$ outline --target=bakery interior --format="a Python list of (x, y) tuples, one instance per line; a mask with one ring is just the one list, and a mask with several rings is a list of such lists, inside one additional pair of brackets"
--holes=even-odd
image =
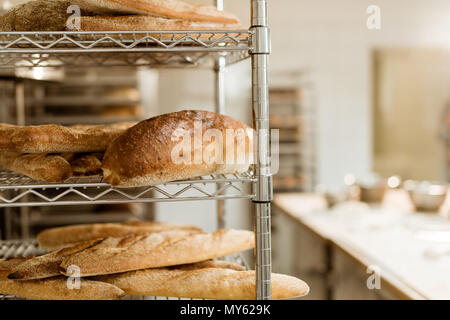
[[(133, 189), (113, 187), (102, 180), (102, 168), (90, 174), (76, 172), (72, 161), (73, 176), (61, 183), (29, 178), (22, 168), (0, 169), (0, 258), (40, 256), (48, 252), (35, 238), (45, 230), (76, 225), (113, 224), (126, 227), (129, 220), (156, 222), (152, 227), (197, 226), (209, 237), (219, 228), (243, 233), (223, 237), (242, 238), (242, 243), (230, 244), (231, 255), (207, 252), (202, 260), (175, 254), (181, 262), (172, 265), (203, 262), (212, 258), (263, 272), (250, 273), (247, 280), (257, 293), (249, 297), (228, 293), (215, 297), (202, 292), (185, 292), (169, 287), (125, 298), (147, 300), (181, 298), (225, 299), (226, 294), (237, 299), (289, 298), (294, 300), (425, 300), (450, 299), (450, 197), (447, 195), (450, 175), (450, 2), (445, 0), (307, 0), (259, 1), (224, 0), (182, 0), (195, 5), (213, 5), (237, 16), (244, 30), (252, 26), (259, 32), (265, 25), (258, 26), (250, 18), (259, 15), (260, 21), (264, 15), (257, 6), (267, 6), (268, 27), (270, 28), (270, 56), (264, 46), (242, 40), (245, 34), (211, 33), (203, 39), (200, 33), (177, 43), (182, 32), (153, 34), (139, 45), (148, 48), (160, 47), (160, 53), (119, 46), (130, 42), (129, 34), (109, 34), (114, 41), (95, 51), (96, 40), (106, 36), (93, 33), (74, 36), (75, 42), (88, 44), (75, 50), (74, 42), (63, 42), (53, 47), (45, 47), (63, 35), (46, 35), (34, 29), (23, 35), (6, 30), (0, 17), (0, 123), (20, 126), (64, 125), (111, 125), (116, 123), (134, 123), (164, 114), (193, 109), (225, 114), (252, 127), (254, 113), (268, 105), (268, 124), (270, 129), (271, 184), (256, 183), (252, 170), (239, 174), (209, 174), (200, 181), (195, 175)], [(59, 299), (39, 294), (39, 278), (22, 278), (37, 286), (32, 297), (16, 295), (10, 278), (0, 279), (0, 299)], [(278, 273), (296, 279), (297, 292), (288, 292), (274, 283)], [(93, 272), (101, 280), (130, 270), (158, 271), (152, 264), (106, 273)], [(0, 0), (0, 16), (13, 7), (30, 1)], [(244, 230), (259, 232), (255, 244), (246, 244)], [(105, 165), (104, 151), (90, 154), (101, 165)], [(273, 197), (259, 193), (258, 187), (273, 188)], [(272, 286), (270, 291), (264, 282), (272, 270)], [(267, 97), (264, 98), (264, 75), (268, 75)], [(1, 141), (11, 127), (0, 127)], [(262, 42), (266, 35), (246, 35)], [(271, 219), (266, 225), (260, 215), (268, 214)], [(1, 292), (3, 280), (11, 292)], [(267, 196), (269, 201), (255, 201), (255, 197)], [(268, 57), (267, 71), (260, 57)], [(95, 296), (94, 299), (117, 298), (117, 296)], [(272, 250), (261, 251), (261, 241)], [(68, 45), (73, 50), (61, 53)]]

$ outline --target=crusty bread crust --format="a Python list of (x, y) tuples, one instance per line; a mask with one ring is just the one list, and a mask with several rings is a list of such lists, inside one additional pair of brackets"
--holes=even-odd
[[(102, 281), (113, 284), (124, 290), (127, 294), (138, 295), (163, 296), (184, 298), (230, 300), (251, 300), (256, 299), (255, 271), (238, 271), (227, 268), (213, 267), (191, 267), (190, 269), (176, 268), (152, 269), (148, 269), (104, 276), (94, 277), (95, 280)], [(309, 293), (309, 288), (307, 284), (300, 279), (290, 276), (273, 273), (271, 280), (271, 289), (272, 299), (285, 299), (304, 296)]]
[(63, 182), (72, 176), (72, 169), (70, 164), (65, 159), (58, 155), (54, 155), (42, 153), (38, 154), (24, 154), (12, 152), (0, 152), (0, 166), (6, 169), (14, 171), (25, 175), (34, 179), (41, 180), (51, 183)]
[(66, 27), (66, 21), (69, 15), (66, 13), (67, 9), (70, 5), (70, 1), (58, 0), (37, 0), (35, 1), (31, 1), (15, 6), (2, 15), (0, 17), (0, 31), (8, 32), (15, 31), (64, 31)]
[(143, 15), (128, 15), (124, 16), (82, 16), (80, 20), (81, 31), (141, 31), (164, 30), (199, 30), (241, 30), (246, 28), (241, 25), (236, 23), (206, 22), (202, 21), (189, 21), (177, 19), (169, 19)]
[(9, 279), (21, 280), (42, 279), (60, 275), (59, 266), (65, 257), (93, 246), (102, 241), (100, 240), (90, 240), (78, 244), (71, 247), (65, 248), (32, 258), (25, 261), (12, 268), (10, 273), (8, 276)]
[(161, 17), (187, 20), (223, 23), (238, 24), (239, 20), (235, 15), (222, 11), (218, 11), (215, 7), (208, 5), (197, 5), (191, 4), (178, 0), (72, 0), (72, 3), (77, 5), (83, 10), (103, 14), (116, 14), (120, 13), (131, 14), (143, 14)]
[(34, 0), (15, 6), (0, 16), (0, 31), (79, 31), (77, 30), (68, 30), (67, 23), (69, 16), (66, 9), (71, 5), (79, 5), (81, 9), (80, 31), (133, 31), (156, 30), (199, 30), (212, 29), (217, 30), (244, 29), (235, 16), (225, 12), (217, 11), (213, 6), (196, 6), (173, 0), (86, 0)]
[(18, 281), (19, 280), (8, 279), (8, 275), (12, 269), (27, 260), (27, 258), (14, 258), (12, 259), (0, 260), (0, 294), (14, 295), (21, 298), (43, 300), (101, 300), (116, 299), (125, 295), (124, 291), (117, 287), (108, 283), (84, 279), (80, 283), (80, 289), (69, 289), (67, 285), (67, 278), (61, 276), (57, 277), (40, 280)]
[(113, 140), (135, 124), (130, 122), (125, 122), (108, 125), (77, 125), (68, 127), (54, 124), (35, 126), (0, 126), (0, 151), (5, 151), (23, 153), (51, 153), (74, 152), (95, 152), (104, 151)]
[[(247, 134), (250, 128), (242, 122), (227, 116), (205, 111), (182, 111), (162, 115), (143, 121), (128, 130), (110, 145), (104, 155), (102, 166), (104, 179), (110, 184), (120, 187), (131, 187), (151, 185), (177, 180), (187, 179), (204, 175), (240, 173), (247, 171), (252, 161), (253, 148), (252, 135)], [(215, 142), (203, 142), (200, 146), (192, 142), (195, 122), (201, 123), (202, 136), (207, 130), (216, 129), (223, 136), (222, 152), (224, 161), (219, 161), (217, 152), (207, 161), (204, 157), (195, 163), (195, 153), (203, 155), (205, 150)], [(173, 139), (173, 134), (180, 129), (188, 133), (191, 139), (191, 148), (190, 163), (174, 162), (172, 155), (173, 150), (180, 144), (181, 139)], [(245, 135), (244, 141), (245, 145), (245, 161), (240, 162), (236, 159), (226, 159), (227, 151), (234, 150), (234, 157), (238, 149), (238, 139), (226, 139), (228, 129), (238, 131), (242, 131)]]
[(101, 160), (104, 154), (100, 153), (92, 153), (88, 154), (84, 154), (76, 155), (70, 163), (72, 170), (74, 176), (93, 176), (98, 175), (102, 173), (101, 166), (102, 165)]
[(183, 230), (200, 232), (202, 230), (196, 226), (190, 225), (183, 225), (171, 224), (160, 222), (134, 221), (129, 221), (122, 223), (83, 224), (46, 229), (40, 232), (37, 236), (37, 240), (40, 247), (48, 249), (55, 249), (74, 244), (81, 241), (92, 240), (100, 238), (113, 237), (121, 237), (133, 235), (140, 235), (171, 230)]
[[(171, 231), (152, 234), (148, 236), (137, 236), (121, 238), (109, 238), (109, 243), (105, 245), (100, 244), (69, 256), (61, 264), (63, 274), (70, 265), (75, 265), (80, 268), (81, 276), (90, 276), (116, 273), (149, 268), (154, 268), (199, 262), (224, 256), (254, 247), (254, 232), (239, 230), (220, 230), (213, 233), (187, 233), (183, 235), (178, 232)], [(115, 239), (117, 243), (113, 244)]]

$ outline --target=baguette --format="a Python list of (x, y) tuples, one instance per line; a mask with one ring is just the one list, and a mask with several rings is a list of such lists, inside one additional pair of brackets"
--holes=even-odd
[[(205, 111), (181, 111), (157, 116), (141, 122), (128, 130), (111, 144), (105, 153), (102, 166), (104, 179), (110, 184), (120, 187), (133, 187), (151, 185), (177, 180), (187, 179), (204, 175), (240, 173), (247, 171), (253, 160), (253, 142), (249, 127), (240, 121), (227, 116)], [(210, 136), (209, 142), (205, 137), (200, 143), (193, 142), (195, 126), (199, 124), (198, 134), (204, 137), (206, 133), (213, 133), (218, 134), (219, 138)], [(229, 138), (229, 131), (238, 134)], [(185, 152), (184, 147), (185, 143), (189, 149)], [(183, 133), (182, 137), (176, 134)]]
[[(198, 31), (205, 30), (241, 30), (246, 28), (239, 24), (232, 24), (213, 22), (189, 21), (174, 19), (168, 19), (142, 15), (128, 15), (126, 16), (82, 16), (80, 20), (81, 31), (133, 31), (172, 30), (176, 31), (185, 30), (194, 30)], [(157, 34), (152, 36), (158, 36)]]
[(159, 222), (129, 221), (122, 223), (85, 224), (53, 228), (42, 231), (37, 235), (37, 241), (40, 247), (52, 250), (74, 244), (81, 241), (92, 240), (100, 238), (113, 237), (121, 237), (133, 235), (140, 235), (171, 230), (183, 230), (195, 232), (199, 232), (202, 230), (196, 226), (188, 225), (178, 225)]
[(142, 14), (160, 17), (180, 19), (192, 21), (203, 21), (210, 22), (238, 24), (239, 22), (238, 18), (233, 14), (218, 10), (214, 7), (209, 5), (197, 5), (191, 4), (178, 0), (72, 0), (71, 2), (77, 5), (83, 10), (103, 14)]
[(36, 1), (31, 1), (15, 6), (2, 15), (0, 17), (0, 31), (6, 32), (21, 31), (64, 31), (66, 27), (66, 21), (69, 16), (67, 13), (67, 9), (70, 5), (70, 1), (56, 0), (38, 0)]
[(67, 283), (67, 278), (61, 276), (42, 280), (18, 281), (10, 279), (7, 277), (11, 269), (25, 262), (28, 258), (14, 258), (12, 259), (0, 260), (0, 294), (13, 295), (21, 298), (43, 300), (99, 300), (116, 299), (125, 295), (124, 291), (115, 286), (104, 282), (83, 279), (80, 283), (80, 288), (69, 289)]
[(70, 164), (63, 158), (58, 155), (54, 155), (42, 153), (38, 154), (23, 154), (11, 152), (0, 152), (0, 167), (20, 173), (34, 179), (41, 180), (51, 183), (63, 182), (72, 176), (72, 169)]
[(0, 126), (0, 151), (5, 151), (23, 153), (52, 153), (75, 152), (99, 152), (104, 151), (113, 140), (135, 124), (135, 123), (126, 122), (109, 125), (79, 125), (68, 127), (54, 124), (35, 126)]
[[(124, 10), (104, 10), (106, 2), (114, 3), (109, 0), (101, 2), (97, 0), (92, 1), (80, 0), (76, 1), (54, 0), (35, 0), (21, 4), (10, 9), (0, 17), (0, 31), (8, 32), (15, 31), (134, 31), (157, 30), (230, 30), (245, 29), (233, 15), (215, 10), (207, 10), (210, 6), (199, 7), (190, 13), (168, 14), (160, 16), (152, 16), (143, 14), (137, 15), (116, 15)], [(68, 6), (77, 4), (81, 7), (80, 30), (68, 30), (67, 21), (71, 14), (67, 13)], [(173, 8), (175, 0), (164, 0), (165, 5)], [(176, 7), (186, 9), (185, 4), (181, 6), (177, 2)], [(107, 11), (110, 16), (104, 16)], [(134, 1), (130, 3), (143, 3)], [(197, 14), (201, 12), (208, 14)]]
[[(96, 280), (110, 283), (124, 290), (127, 294), (136, 295), (177, 297), (182, 298), (205, 299), (232, 300), (251, 300), (256, 299), (255, 271), (238, 271), (225, 267), (198, 267), (192, 266), (187, 269), (183, 267), (179, 268), (149, 269), (127, 272), (119, 274), (100, 276), (93, 278)], [(271, 289), (272, 299), (284, 299), (304, 296), (308, 294), (309, 288), (307, 284), (301, 280), (291, 276), (273, 273), (271, 277)]]
[(75, 265), (80, 268), (81, 276), (91, 276), (117, 273), (141, 269), (162, 267), (193, 263), (224, 256), (254, 247), (254, 232), (238, 230), (220, 230), (213, 233), (175, 234), (171, 231), (152, 234), (148, 236), (139, 236), (120, 238), (116, 246), (101, 247), (97, 245), (67, 257), (61, 264), (62, 273), (66, 274), (68, 266)]
[(91, 240), (66, 248), (55, 251), (29, 259), (18, 265), (13, 268), (8, 276), (9, 279), (22, 280), (31, 280), (47, 278), (60, 275), (59, 266), (65, 257), (100, 243), (102, 240)]

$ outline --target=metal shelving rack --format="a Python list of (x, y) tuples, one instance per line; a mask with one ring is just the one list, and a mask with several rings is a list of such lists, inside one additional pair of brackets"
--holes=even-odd
[[(256, 296), (258, 300), (271, 298), (270, 282), (271, 274), (271, 204), (273, 196), (269, 149), (268, 57), (270, 50), (270, 37), (267, 22), (267, 0), (251, 0), (251, 28), (247, 30), (223, 31), (150, 31), (118, 32), (0, 32), (0, 69), (31, 67), (131, 66), (199, 68), (208, 67), (214, 69), (216, 76), (216, 112), (225, 113), (225, 83), (224, 70), (226, 66), (251, 57), (252, 73), (252, 103), (254, 128), (256, 133), (255, 142), (255, 159), (254, 172), (250, 175), (212, 176), (138, 189), (136, 194), (127, 189), (116, 189), (105, 183), (99, 178), (86, 181), (76, 180), (61, 184), (44, 184), (6, 171), (0, 174), (0, 207), (17, 206), (21, 207), (29, 206), (131, 202), (173, 201), (213, 199), (218, 200), (218, 225), (223, 228), (225, 220), (223, 199), (246, 198), (253, 200), (255, 211), (255, 219), (256, 255), (255, 259), (256, 279)], [(252, 193), (247, 193), (243, 187), (247, 183), (254, 187)], [(216, 0), (216, 6), (220, 11), (223, 7), (223, 0)], [(210, 191), (206, 185), (216, 185), (216, 191)], [(194, 196), (184, 194), (188, 191), (199, 192)], [(170, 192), (167, 188), (179, 187), (178, 191)], [(150, 196), (151, 190), (158, 194), (158, 197)], [(225, 190), (234, 190), (232, 194), (225, 193)]]

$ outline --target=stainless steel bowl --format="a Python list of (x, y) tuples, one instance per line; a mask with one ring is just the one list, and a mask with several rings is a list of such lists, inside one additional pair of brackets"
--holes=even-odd
[(405, 190), (407, 190), (414, 205), (417, 211), (433, 212), (437, 212), (445, 200), (448, 189), (448, 184), (444, 183), (437, 182), (423, 181), (418, 181), (406, 180), (403, 186)]

